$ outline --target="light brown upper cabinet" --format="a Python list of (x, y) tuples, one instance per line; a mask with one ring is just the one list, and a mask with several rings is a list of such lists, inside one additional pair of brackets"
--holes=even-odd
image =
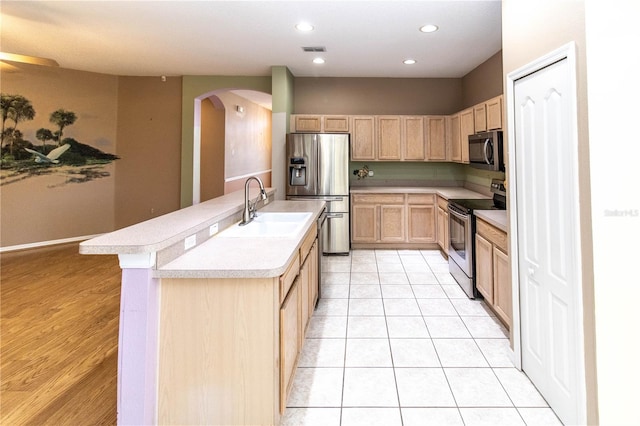
[(502, 129), (503, 125), (503, 94), (487, 101), (486, 104), (486, 118), (487, 130), (493, 130)]
[(349, 132), (349, 116), (343, 115), (294, 115), (291, 116), (291, 124), (290, 128), (291, 132), (301, 132), (316, 133), (320, 132), (325, 133), (345, 133)]
[(486, 116), (487, 116), (485, 103), (481, 103), (473, 107), (474, 115), (474, 127), (475, 133), (487, 131), (487, 123)]
[(475, 133), (474, 120), (474, 112), (473, 108), (469, 108), (460, 112), (460, 127), (461, 161), (463, 163), (469, 163), (469, 157), (468, 136)]
[(503, 103), (503, 95), (500, 95), (487, 101), (474, 106), (475, 130), (476, 133), (486, 131), (502, 129)]
[(349, 117), (344, 115), (339, 116), (331, 115), (323, 116), (323, 122), (322, 131), (328, 133), (344, 133), (349, 132)]
[(425, 160), (425, 121), (423, 116), (402, 116), (402, 159), (406, 160), (421, 161)]
[(433, 161), (447, 161), (446, 130), (446, 116), (426, 116), (427, 140), (427, 155), (426, 160)]
[(293, 128), (292, 130), (295, 132), (320, 132), (322, 128), (322, 116), (318, 115), (295, 115), (292, 120)]
[(460, 114), (456, 112), (456, 114), (449, 116), (449, 123), (447, 137), (450, 153), (450, 157), (451, 161), (460, 163), (462, 160), (462, 152), (460, 118)]
[(376, 159), (375, 121), (373, 116), (353, 116), (350, 118), (351, 140), (351, 159), (355, 161), (372, 160)]
[(376, 124), (377, 138), (377, 160), (401, 160), (402, 150), (402, 129), (401, 124), (402, 118), (399, 116), (376, 116), (375, 120)]

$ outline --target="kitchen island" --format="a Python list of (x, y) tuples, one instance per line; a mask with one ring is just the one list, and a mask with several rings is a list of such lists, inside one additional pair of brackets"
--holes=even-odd
[[(258, 218), (239, 234), (234, 230), (244, 207), (243, 190), (80, 243), (80, 252), (84, 254), (118, 254), (122, 271), (122, 283), (118, 375), (118, 424), (278, 424), (284, 408), (307, 323), (317, 299), (317, 218), (325, 207), (322, 201), (272, 201), (258, 210)], [(283, 215), (300, 219), (289, 226), (285, 236), (252, 234), (260, 225), (261, 213), (309, 213), (304, 215)], [(272, 199), (274, 191), (269, 189), (268, 194)]]

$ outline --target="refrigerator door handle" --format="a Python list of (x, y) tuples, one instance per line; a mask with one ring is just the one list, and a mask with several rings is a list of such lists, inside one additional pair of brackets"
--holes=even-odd
[(344, 217), (343, 213), (327, 213), (327, 219), (331, 219), (342, 218)]

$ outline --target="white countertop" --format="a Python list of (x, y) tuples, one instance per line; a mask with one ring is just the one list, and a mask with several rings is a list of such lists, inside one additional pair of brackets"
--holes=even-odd
[(351, 187), (350, 192), (353, 193), (435, 193), (446, 199), (488, 199), (492, 197), (461, 187), (399, 187), (377, 186), (371, 186), (369, 187)]
[[(204, 228), (217, 222), (222, 218), (229, 216), (242, 210), (244, 206), (244, 189), (233, 193), (197, 204), (133, 225), (91, 239), (80, 243), (80, 254), (136, 254), (156, 252), (168, 247)], [(259, 193), (257, 188), (252, 187), (250, 191), (251, 198), (255, 199)], [(266, 193), (271, 196), (276, 190), (269, 188)]]
[(474, 214), (475, 216), (484, 220), (490, 224), (505, 232), (508, 232), (508, 215), (506, 210), (474, 210)]
[(309, 229), (317, 219), (325, 205), (325, 201), (274, 201), (257, 212), (312, 212), (311, 216), (297, 234), (288, 238), (276, 237), (242, 238), (233, 238), (216, 235), (174, 260), (154, 271), (154, 276), (161, 278), (255, 278), (276, 277), (285, 272), (286, 268), (295, 255), (304, 237)]
[[(152, 267), (154, 277), (207, 278), (253, 278), (276, 277), (284, 273), (307, 232), (316, 220), (325, 206), (325, 201), (315, 200), (311, 201), (272, 201), (257, 212), (308, 212), (312, 213), (298, 232), (288, 237), (227, 237), (221, 236), (225, 229), (220, 229), (219, 233), (203, 241), (187, 251), (182, 249), (165, 263)], [(228, 223), (234, 217), (238, 217), (244, 206), (244, 189), (233, 193), (192, 206), (82, 242), (80, 246), (80, 254), (156, 255), (164, 250), (172, 250), (186, 238), (207, 231), (210, 225), (217, 223)], [(252, 188), (250, 194), (252, 200), (259, 194), (257, 188)], [(267, 193), (270, 197), (276, 190), (268, 189)], [(236, 226), (236, 221), (229, 226)]]

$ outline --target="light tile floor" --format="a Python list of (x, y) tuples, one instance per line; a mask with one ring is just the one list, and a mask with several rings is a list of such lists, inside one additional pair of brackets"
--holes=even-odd
[(355, 250), (348, 256), (323, 257), (322, 297), (310, 322), (282, 425), (329, 425), (376, 425), (560, 425), (559, 420), (526, 376), (510, 362), (508, 333), (482, 301), (468, 299), (448, 272), (448, 264), (439, 251), (395, 250)]

